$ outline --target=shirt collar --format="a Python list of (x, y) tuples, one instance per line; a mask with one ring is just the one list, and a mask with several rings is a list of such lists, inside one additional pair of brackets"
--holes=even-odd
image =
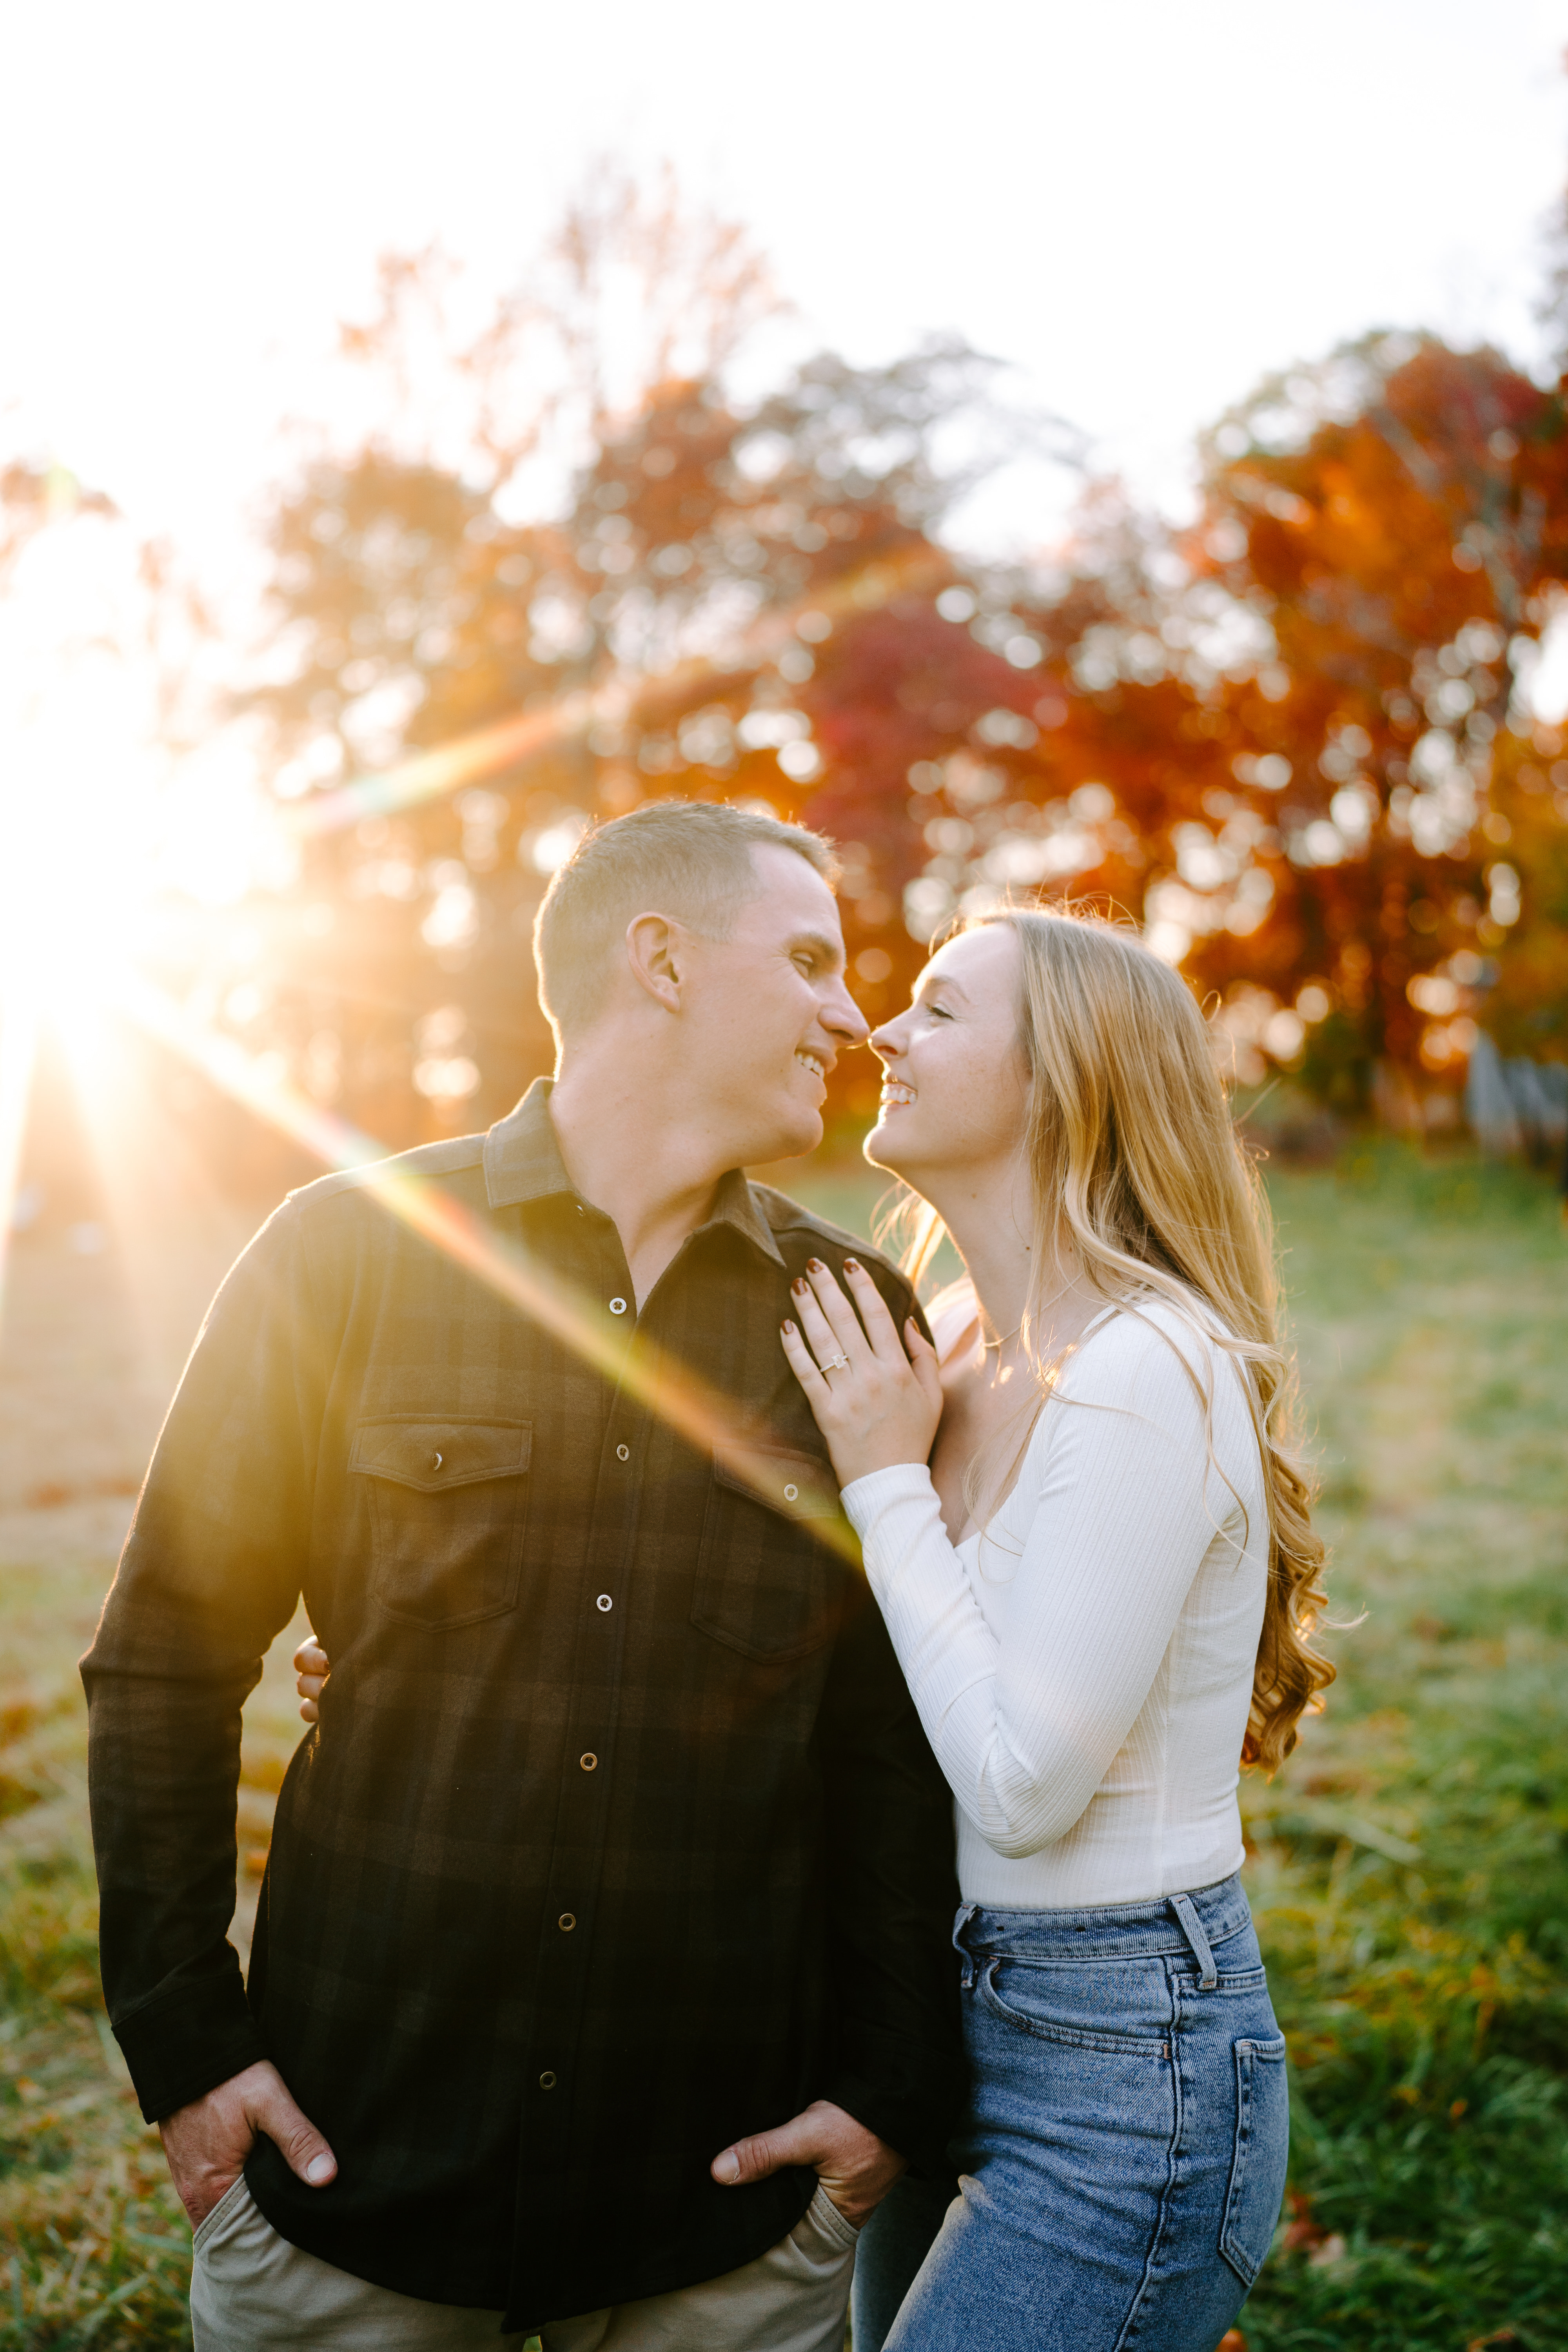
[[(494, 1210), (555, 1196), (577, 1197), (562, 1158), (548, 1107), (553, 1081), (537, 1078), (516, 1108), (487, 1132), (483, 1154), (488, 1202)], [(782, 1268), (785, 1262), (754, 1191), (741, 1170), (730, 1170), (719, 1182), (711, 1215), (701, 1231), (717, 1224), (730, 1224)]]

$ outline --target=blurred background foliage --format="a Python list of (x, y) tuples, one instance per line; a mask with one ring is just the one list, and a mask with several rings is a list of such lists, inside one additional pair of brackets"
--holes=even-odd
[[(1568, 455), (1562, 387), (1426, 334), (1385, 331), (1263, 384), (1205, 436), (1196, 515), (1176, 529), (1090, 473), (1072, 426), (1018, 407), (1003, 362), (938, 338), (875, 370), (828, 354), (769, 371), (770, 272), (741, 229), (606, 173), (494, 313), (477, 317), (441, 252), (389, 258), (373, 313), (342, 331), (357, 426), (305, 431), (258, 519), (257, 622), (207, 602), (170, 548), (126, 545), (118, 593), (79, 634), (132, 625), (180, 788), (159, 815), (175, 844), (229, 751), (261, 787), (244, 855), (142, 926), (139, 959), (193, 1024), (185, 1055), (126, 1028), (114, 1060), (44, 1055), (34, 1081), (0, 1401), (0, 2345), (184, 2343), (188, 2234), (98, 2004), (76, 1669), (163, 1402), (208, 1292), (254, 1211), (315, 1166), (207, 1076), (214, 1039), (278, 1087), (393, 1149), (493, 1120), (552, 1056), (534, 1003), (527, 937), (546, 879), (587, 824), (667, 793), (743, 799), (819, 825), (840, 842), (853, 987), (874, 1017), (898, 1007), (937, 926), (1010, 888), (1118, 907), (1193, 978), (1248, 1118), (1323, 1164), (1268, 1169), (1325, 1491), (1344, 1675), (1286, 1774), (1247, 1790), (1249, 1881), (1293, 2057), (1293, 2173), (1277, 2252), (1244, 2315), (1252, 2352), (1568, 2346), (1565, 1722), (1563, 1256), (1556, 1208), (1540, 1174), (1418, 1142), (1457, 1128), (1465, 1071), (1483, 1034), (1505, 1055), (1568, 1064), (1568, 740), (1541, 714), (1568, 708)], [(952, 523), (977, 482), (1023, 452), (1078, 471), (1071, 533), (1033, 564), (977, 564)], [(295, 1722), (284, 1637), (247, 1711), (240, 1825), (243, 1943)], [(126, 527), (67, 473), (17, 465), (0, 474), (0, 599), (52, 537)], [(880, 1186), (840, 1150), (875, 1081), (860, 1055), (837, 1075), (842, 1133), (787, 1181), (858, 1231)], [(52, 876), (89, 816), (68, 793), (24, 848)], [(131, 847), (155, 813), (126, 786)], [(117, 1184), (137, 1211), (112, 1255)]]
[[(439, 251), (385, 260), (374, 314), (343, 330), (343, 360), (362, 382), (362, 430), (306, 444), (264, 514), (266, 624), (226, 668), (226, 713), (263, 773), (286, 851), (244, 902), (163, 940), (163, 976), (197, 1010), (326, 1107), (393, 1146), (489, 1122), (552, 1058), (532, 996), (527, 933), (548, 876), (586, 824), (667, 794), (739, 799), (802, 817), (839, 841), (853, 983), (874, 1019), (899, 1006), (935, 927), (1010, 888), (1083, 898), (1124, 910), (1205, 992), (1225, 1056), (1243, 1087), (1282, 1071), (1320, 1104), (1415, 1131), (1451, 1126), (1478, 1026), (1508, 1054), (1568, 1060), (1568, 756), (1530, 696), (1568, 622), (1568, 451), (1562, 388), (1426, 334), (1383, 332), (1263, 384), (1205, 437), (1198, 519), (1173, 530), (1087, 473), (1069, 539), (1036, 565), (977, 567), (943, 536), (948, 514), (987, 472), (1026, 448), (1082, 471), (1083, 441), (1061, 420), (1017, 410), (1001, 362), (942, 338), (874, 370), (825, 353), (742, 397), (735, 387), (776, 303), (765, 263), (738, 227), (607, 173), (590, 186), (527, 278), (482, 320), (462, 313), (459, 269)], [(49, 481), (13, 467), (0, 491), (11, 541), (48, 526)], [(875, 1076), (868, 1056), (839, 1073), (841, 1111), (862, 1109)]]

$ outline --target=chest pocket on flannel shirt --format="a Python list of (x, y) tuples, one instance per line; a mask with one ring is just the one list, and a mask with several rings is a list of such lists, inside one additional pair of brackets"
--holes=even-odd
[(374, 1544), (372, 1595), (388, 1615), (427, 1630), (455, 1627), (504, 1612), (516, 1605), (527, 1517), (531, 1423), (402, 1416), (362, 1422), (353, 1434), (349, 1468), (366, 1479)]
[(783, 1448), (752, 1445), (728, 1448), (728, 1460), (716, 1456), (703, 1530), (691, 1622), (699, 1629), (751, 1659), (783, 1663), (806, 1654), (831, 1639), (837, 1622), (836, 1596), (847, 1566), (833, 1548), (836, 1525), (842, 1531), (837, 1489), (829, 1469), (811, 1455)]

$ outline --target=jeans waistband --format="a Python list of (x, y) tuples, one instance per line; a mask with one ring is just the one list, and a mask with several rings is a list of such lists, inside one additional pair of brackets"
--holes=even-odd
[(1251, 1916), (1238, 1874), (1207, 1886), (1134, 1904), (1043, 1910), (1001, 1910), (973, 1904), (963, 1905), (954, 1922), (953, 1943), (964, 1958), (966, 1978), (973, 1964), (996, 1956), (1033, 1961), (1187, 1955), (1194, 1960), (1205, 1986), (1215, 1981), (1213, 1948), (1249, 1927)]

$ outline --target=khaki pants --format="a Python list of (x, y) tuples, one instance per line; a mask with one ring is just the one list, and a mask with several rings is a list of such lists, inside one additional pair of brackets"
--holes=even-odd
[[(500, 2334), (500, 2313), (424, 2302), (359, 2280), (281, 2239), (258, 2209), (241, 2176), (195, 2231), (191, 2301), (195, 2352), (494, 2352), (499, 2346), (521, 2352), (522, 2336)], [(819, 2187), (806, 2213), (790, 2234), (752, 2263), (710, 2282), (547, 2326), (541, 2331), (544, 2352), (842, 2352), (857, 2233)]]

